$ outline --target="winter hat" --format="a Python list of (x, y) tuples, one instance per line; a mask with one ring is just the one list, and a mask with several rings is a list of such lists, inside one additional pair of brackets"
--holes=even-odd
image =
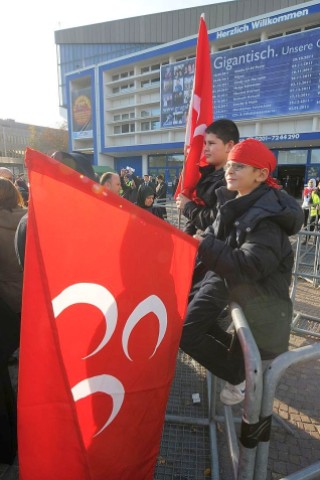
[(0, 177), (2, 177), (12, 181), (13, 179), (13, 174), (11, 170), (5, 167), (0, 167)]
[(264, 168), (268, 169), (269, 175), (265, 183), (274, 188), (280, 188), (276, 181), (270, 176), (271, 172), (275, 169), (277, 164), (275, 156), (273, 154), (262, 142), (252, 138), (247, 138), (249, 139), (244, 140), (233, 146), (231, 150), (228, 155), (228, 160), (239, 163), (252, 166), (252, 167), (260, 169)]

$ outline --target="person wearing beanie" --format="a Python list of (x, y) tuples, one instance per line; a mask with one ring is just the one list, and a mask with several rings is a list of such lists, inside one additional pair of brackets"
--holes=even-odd
[(217, 216), (214, 222), (201, 236), (195, 235), (199, 242), (198, 259), (204, 267), (202, 278), (192, 285), (189, 298), (189, 303), (180, 345), (183, 350), (215, 375), (227, 381), (220, 395), (222, 402), (229, 405), (238, 403), (244, 399), (245, 391), (245, 373), (243, 355), (237, 338), (220, 326), (219, 317), (231, 301), (235, 301), (240, 305), (246, 317), (260, 352), (262, 360), (269, 360), (286, 351), (288, 347), (292, 314), (292, 305), (289, 294), (294, 258), (289, 236), (298, 233), (303, 223), (303, 212), (297, 201), (280, 188), (271, 175), (276, 166), (276, 160), (272, 152), (260, 141), (253, 139), (247, 139), (233, 146), (224, 167), (226, 184), (216, 191), (218, 206)]

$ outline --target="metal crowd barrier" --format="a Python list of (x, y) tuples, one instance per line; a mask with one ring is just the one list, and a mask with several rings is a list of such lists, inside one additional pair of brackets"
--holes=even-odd
[[(320, 343), (298, 348), (280, 355), (270, 363), (264, 373), (259, 351), (245, 317), (240, 306), (234, 303), (230, 306), (233, 325), (239, 339), (244, 355), (246, 375), (246, 392), (241, 419), (233, 417), (232, 407), (224, 405), (224, 416), (217, 415), (216, 407), (217, 401), (217, 378), (207, 371), (208, 394), (209, 406), (208, 418), (195, 418), (176, 415), (166, 415), (166, 422), (205, 426), (209, 427), (210, 439), (211, 465), (211, 480), (220, 480), (219, 457), (217, 434), (218, 423), (225, 422), (227, 440), (230, 458), (232, 464), (233, 480), (266, 480), (267, 473), (270, 437), (273, 420), (277, 420), (273, 413), (273, 402), (277, 385), (282, 375), (289, 366), (302, 362), (320, 358)], [(308, 480), (320, 478), (320, 461), (299, 471), (279, 480)], [(236, 425), (239, 421), (241, 425), (240, 441), (237, 437)], [(288, 432), (292, 432), (288, 426)], [(284, 427), (286, 422), (282, 421)]]
[(290, 296), (293, 303), (294, 312), (292, 324), (292, 330), (294, 333), (312, 335), (316, 337), (320, 337), (320, 318), (315, 315), (309, 315), (295, 309), (297, 290), (301, 280), (311, 283), (314, 288), (319, 288), (320, 284), (320, 231), (311, 231), (307, 228), (300, 231), (297, 235), (297, 241), (296, 245), (294, 266), (292, 275), (293, 277)]
[[(237, 304), (233, 303), (231, 307), (231, 314), (234, 328), (237, 334), (244, 354), (246, 374), (246, 393), (242, 418), (240, 441), (239, 446), (236, 436), (234, 420), (232, 414), (232, 407), (224, 406), (226, 427), (230, 454), (233, 465), (234, 480), (266, 480), (267, 476), (268, 456), (273, 413), (273, 402), (277, 385), (282, 375), (289, 366), (302, 362), (320, 358), (320, 343), (299, 348), (282, 354), (272, 361), (263, 374), (261, 359), (259, 352), (242, 310)], [(280, 480), (306, 480), (320, 478), (320, 462), (318, 462)], [(219, 480), (218, 474), (212, 479)], [(213, 456), (217, 458), (217, 449)], [(211, 392), (212, 398), (216, 392)]]

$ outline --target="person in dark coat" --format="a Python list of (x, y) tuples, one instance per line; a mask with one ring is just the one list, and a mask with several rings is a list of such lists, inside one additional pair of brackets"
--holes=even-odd
[(287, 350), (292, 316), (292, 305), (289, 294), (293, 264), (293, 253), (289, 237), (299, 231), (303, 223), (303, 212), (297, 201), (279, 188), (275, 181), (269, 176), (276, 166), (275, 158), (265, 145), (255, 139), (247, 139), (234, 146), (229, 155), (225, 166), (227, 187), (221, 187), (216, 192), (219, 207), (216, 221), (201, 236), (195, 235), (199, 240), (198, 258), (206, 268), (202, 278), (192, 288), (180, 345), (183, 350), (214, 374), (227, 382), (220, 396), (223, 402), (230, 405), (241, 401), (244, 397), (244, 367), (242, 351), (237, 341), (227, 332), (220, 327), (217, 321), (220, 314), (231, 301), (235, 301), (242, 307), (263, 360), (271, 359)]
[(227, 160), (228, 154), (234, 145), (239, 142), (239, 131), (235, 123), (228, 119), (219, 119), (208, 126), (205, 131), (204, 152), (208, 165), (199, 168), (201, 177), (196, 186), (195, 192), (197, 198), (201, 201), (193, 201), (180, 193), (177, 199), (177, 206), (188, 220), (184, 229), (187, 234), (194, 235), (198, 229), (204, 231), (215, 220), (217, 198), (215, 192), (220, 186), (225, 185), (224, 172), (223, 167)]
[[(158, 175), (157, 179), (156, 194), (156, 198), (157, 204), (165, 205), (166, 204), (167, 190), (167, 184), (164, 180), (164, 176), (162, 175)], [(165, 220), (167, 217), (167, 211), (165, 207), (161, 207), (162, 209), (162, 215)]]
[(12, 356), (19, 348), (20, 332), (20, 317), (22, 297), (22, 270), (15, 255), (14, 246), (14, 236), (18, 224), (27, 211), (23, 206), (23, 199), (17, 188), (9, 179), (0, 177), (0, 184), (0, 463), (13, 464), (17, 449), (16, 400), (15, 392), (11, 382), (8, 366), (10, 361), (17, 362), (17, 358)]
[(141, 185), (138, 191), (137, 200), (136, 204), (140, 207), (158, 217), (162, 219), (163, 219), (162, 211), (162, 207), (157, 207), (153, 206), (155, 194), (154, 195), (154, 191), (151, 186), (150, 188), (149, 186)]

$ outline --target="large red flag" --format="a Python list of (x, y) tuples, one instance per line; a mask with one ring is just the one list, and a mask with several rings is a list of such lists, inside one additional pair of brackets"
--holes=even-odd
[(85, 177), (41, 153), (28, 149), (26, 159), (31, 187), (27, 234), (20, 355), (18, 407), (18, 424), (20, 480), (152, 480), (160, 443), (166, 406), (172, 380), (197, 247), (196, 241), (170, 225)]
[(196, 53), (194, 81), (192, 94), (189, 107), (186, 130), (185, 141), (185, 155), (186, 159), (175, 194), (175, 199), (180, 192), (190, 198), (193, 198), (194, 189), (200, 177), (199, 166), (206, 164), (203, 154), (203, 146), (205, 129), (213, 120), (212, 74), (210, 56), (210, 45), (205, 21), (202, 14), (200, 21)]

